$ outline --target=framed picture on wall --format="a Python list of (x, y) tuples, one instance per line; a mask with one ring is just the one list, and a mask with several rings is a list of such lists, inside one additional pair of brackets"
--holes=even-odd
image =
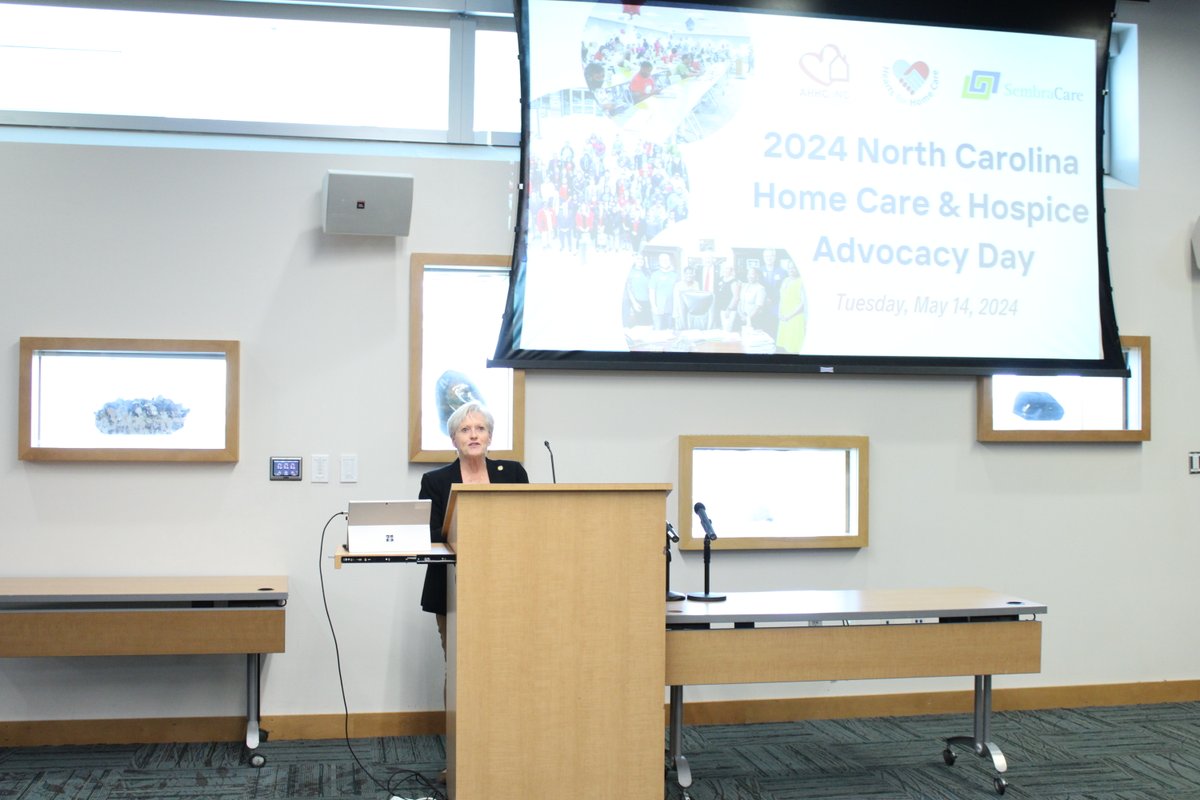
[(1121, 336), (1120, 341), (1130, 374), (1128, 378), (1072, 375), (1028, 376), (998, 374), (978, 379), (977, 441), (984, 442), (1139, 442), (1150, 440), (1150, 338), (1145, 336)]
[(487, 362), (494, 354), (508, 291), (510, 260), (507, 256), (416, 253), (411, 256), (410, 283), (409, 462), (451, 462), (457, 457), (445, 425), (451, 413), (468, 400), (480, 400), (495, 417), (495, 428), (489, 453), (493, 458), (523, 459), (524, 421), (524, 371), (507, 368), (489, 368)]
[(702, 503), (718, 537), (709, 544), (714, 549), (862, 548), (868, 545), (868, 510), (869, 442), (866, 436), (823, 436), (687, 435), (679, 437), (679, 547), (684, 550), (703, 548), (705, 533), (693, 514), (697, 503)]
[(166, 461), (237, 462), (239, 449), (239, 345), (238, 341), (21, 337), (20, 343), (18, 457), (25, 461)]

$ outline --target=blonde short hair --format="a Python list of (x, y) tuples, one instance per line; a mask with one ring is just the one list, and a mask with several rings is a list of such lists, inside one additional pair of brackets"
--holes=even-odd
[(494, 417), (480, 401), (472, 400), (458, 407), (450, 416), (447, 422), (447, 431), (452, 438), (466, 417), (473, 413), (479, 414), (484, 420), (489, 435), (493, 434), (494, 428)]

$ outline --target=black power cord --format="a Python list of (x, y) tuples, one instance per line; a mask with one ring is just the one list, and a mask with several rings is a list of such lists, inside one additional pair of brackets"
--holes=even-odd
[(420, 772), (408, 769), (398, 769), (389, 776), (386, 784), (377, 779), (365, 766), (355, 752), (351, 743), (349, 728), (349, 712), (338, 642), (328, 603), (325, 587), (324, 572), (325, 537), (329, 526), (336, 518), (348, 516), (346, 512), (338, 512), (329, 518), (323, 527), (321, 535), (318, 568), (322, 600), (327, 621), (333, 642), (339, 682), (344, 712), (344, 739), (348, 750), (359, 768), (377, 787), (388, 793), (390, 798), (397, 800), (403, 784), (396, 782), (398, 778), (415, 782), (417, 790), (430, 793), (425, 797), (418, 800), (446, 800), (446, 796)]

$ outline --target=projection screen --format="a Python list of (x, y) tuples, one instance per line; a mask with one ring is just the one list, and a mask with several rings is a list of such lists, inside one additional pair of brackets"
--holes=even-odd
[(1100, 121), (1113, 0), (976, 4), (940, 2), (775, 2), (768, 4), (634, 3), (522, 0), (517, 10), (523, 96), (522, 183), (512, 279), (493, 365), (532, 368), (838, 372), (1124, 374), (1108, 269), (1099, 163)]

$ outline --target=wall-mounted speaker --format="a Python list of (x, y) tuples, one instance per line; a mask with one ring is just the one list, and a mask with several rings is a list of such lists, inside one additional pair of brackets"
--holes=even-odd
[(342, 234), (396, 236), (408, 236), (410, 228), (414, 179), (411, 175), (330, 170), (325, 176), (323, 190), (323, 231), (328, 234)]

